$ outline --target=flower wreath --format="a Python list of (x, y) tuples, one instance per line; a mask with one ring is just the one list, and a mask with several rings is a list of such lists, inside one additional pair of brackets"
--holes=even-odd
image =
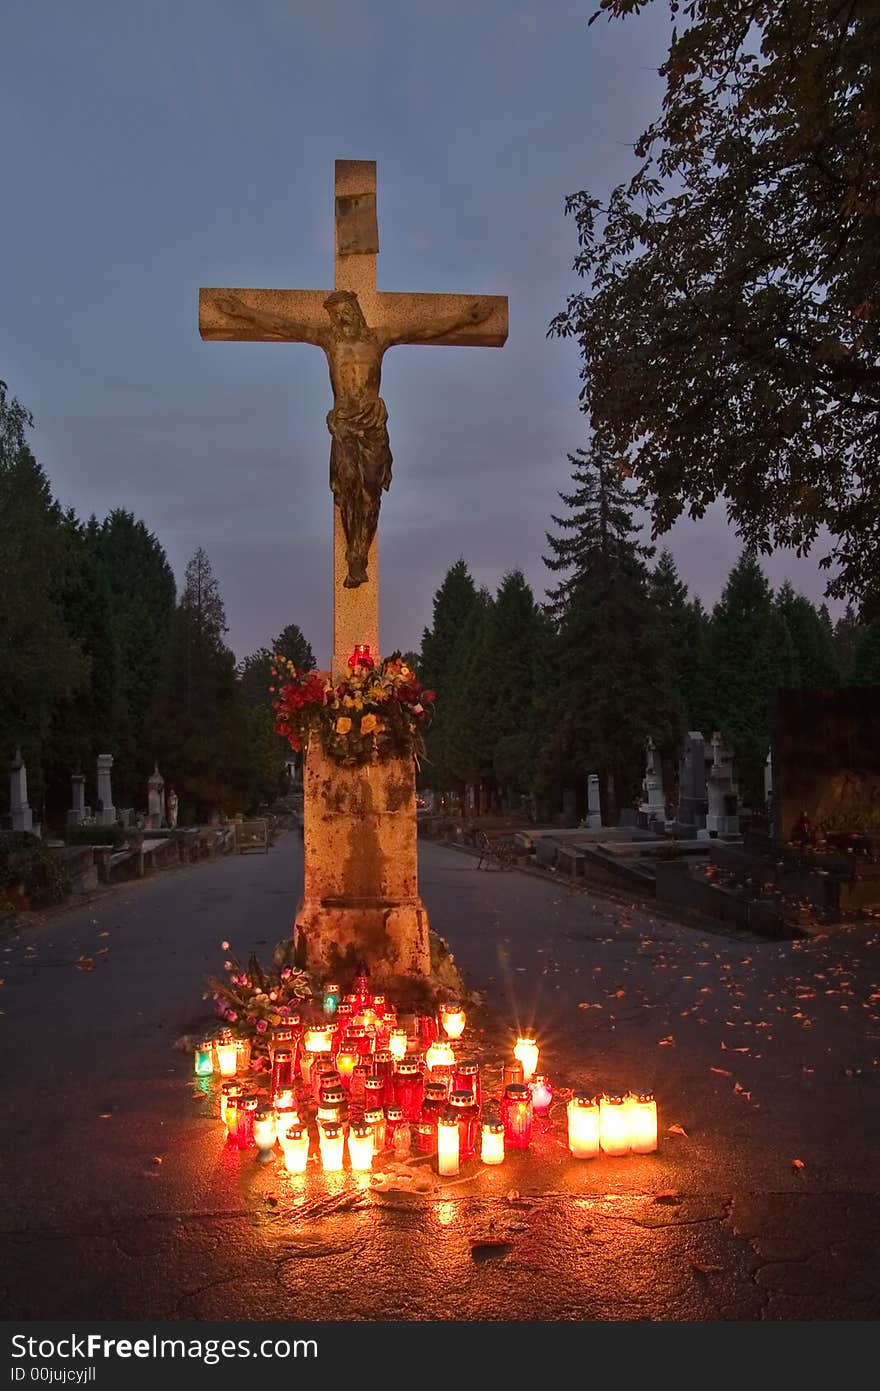
[(422, 731), (432, 718), (435, 693), (424, 689), (398, 652), (374, 662), (368, 647), (357, 647), (349, 660), (350, 675), (336, 685), (316, 672), (299, 671), (291, 661), (276, 655), (272, 673), (280, 685), (271, 687), (276, 718), (275, 729), (298, 752), (314, 734), (319, 736), (325, 751), (342, 765), (357, 766), (393, 758), (414, 757), (417, 763), (425, 751)]

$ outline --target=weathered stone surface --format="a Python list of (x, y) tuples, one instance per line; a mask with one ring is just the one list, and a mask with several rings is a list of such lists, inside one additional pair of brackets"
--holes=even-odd
[(300, 958), (310, 969), (326, 974), (353, 969), (362, 959), (377, 980), (429, 975), (431, 970), (427, 914), (418, 893), (417, 844), (414, 767), (411, 760), (396, 760), (348, 769), (328, 757), (315, 739), (307, 752), (304, 780), (304, 896), (296, 917), (296, 937)]

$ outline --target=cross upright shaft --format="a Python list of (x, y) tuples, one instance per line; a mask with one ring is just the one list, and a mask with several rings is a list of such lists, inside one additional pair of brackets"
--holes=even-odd
[(338, 673), (355, 643), (367, 643), (378, 653), (378, 586), (376, 530), (381, 492), (390, 485), (391, 461), (384, 404), (379, 395), (382, 356), (389, 347), (405, 343), (459, 346), (502, 346), (507, 336), (507, 297), (385, 292), (376, 290), (377, 214), (375, 161), (335, 161), (335, 283), (333, 295), (327, 290), (200, 289), (199, 329), (205, 340), (306, 342), (323, 348), (328, 358), (335, 405), (327, 419), (333, 440), (330, 483), (334, 493), (334, 673)]

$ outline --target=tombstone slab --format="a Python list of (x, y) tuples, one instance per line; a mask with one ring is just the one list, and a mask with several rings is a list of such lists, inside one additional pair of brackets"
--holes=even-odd
[(66, 821), (68, 826), (75, 826), (80, 825), (86, 820), (86, 809), (84, 801), (85, 783), (85, 775), (81, 773), (73, 773), (71, 777), (71, 792), (72, 804), (67, 813)]
[(12, 831), (34, 832), (33, 813), (28, 801), (27, 770), (20, 749), (17, 749), (10, 768), (10, 812)]
[(111, 780), (111, 772), (114, 760), (112, 754), (102, 754), (97, 756), (97, 801), (100, 809), (98, 815), (98, 824), (108, 826), (116, 824), (116, 815), (113, 799)]
[(592, 830), (601, 829), (603, 824), (602, 819), (599, 779), (598, 775), (594, 773), (588, 775), (587, 784), (587, 815), (586, 819), (588, 828)]

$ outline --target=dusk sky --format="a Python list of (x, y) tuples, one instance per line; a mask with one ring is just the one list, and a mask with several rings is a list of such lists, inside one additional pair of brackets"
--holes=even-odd
[[(585, 443), (576, 344), (546, 339), (547, 324), (574, 288), (575, 225), (562, 214), (565, 195), (585, 187), (601, 196), (634, 169), (632, 143), (657, 109), (669, 30), (665, 3), (628, 22), (586, 24), (596, 0), (247, 0), (5, 0), (0, 61), (4, 195), (0, 375), (36, 418), (31, 442), (61, 502), (85, 517), (123, 506), (145, 521), (164, 545), (179, 581), (195, 547), (206, 547), (226, 603), (230, 644), (239, 659), (296, 621), (326, 664), (330, 648), (332, 503), (328, 485), (330, 391), (324, 355), (305, 345), (203, 343), (197, 325), (198, 286), (333, 288), (333, 160), (378, 161), (379, 289), (509, 295), (511, 333), (504, 349), (400, 347), (387, 354), (382, 377), (395, 469), (379, 528), (382, 650), (417, 647), (443, 573), (463, 554), (476, 580), (494, 590), (504, 573), (519, 565), (541, 598), (549, 577), (540, 559), (550, 515), (570, 475), (565, 455)], [(681, 522), (667, 538), (683, 577), (710, 607), (741, 547), (720, 510), (699, 524)], [(780, 552), (765, 564), (774, 585), (788, 577), (815, 600), (825, 588), (818, 552), (806, 561)]]

